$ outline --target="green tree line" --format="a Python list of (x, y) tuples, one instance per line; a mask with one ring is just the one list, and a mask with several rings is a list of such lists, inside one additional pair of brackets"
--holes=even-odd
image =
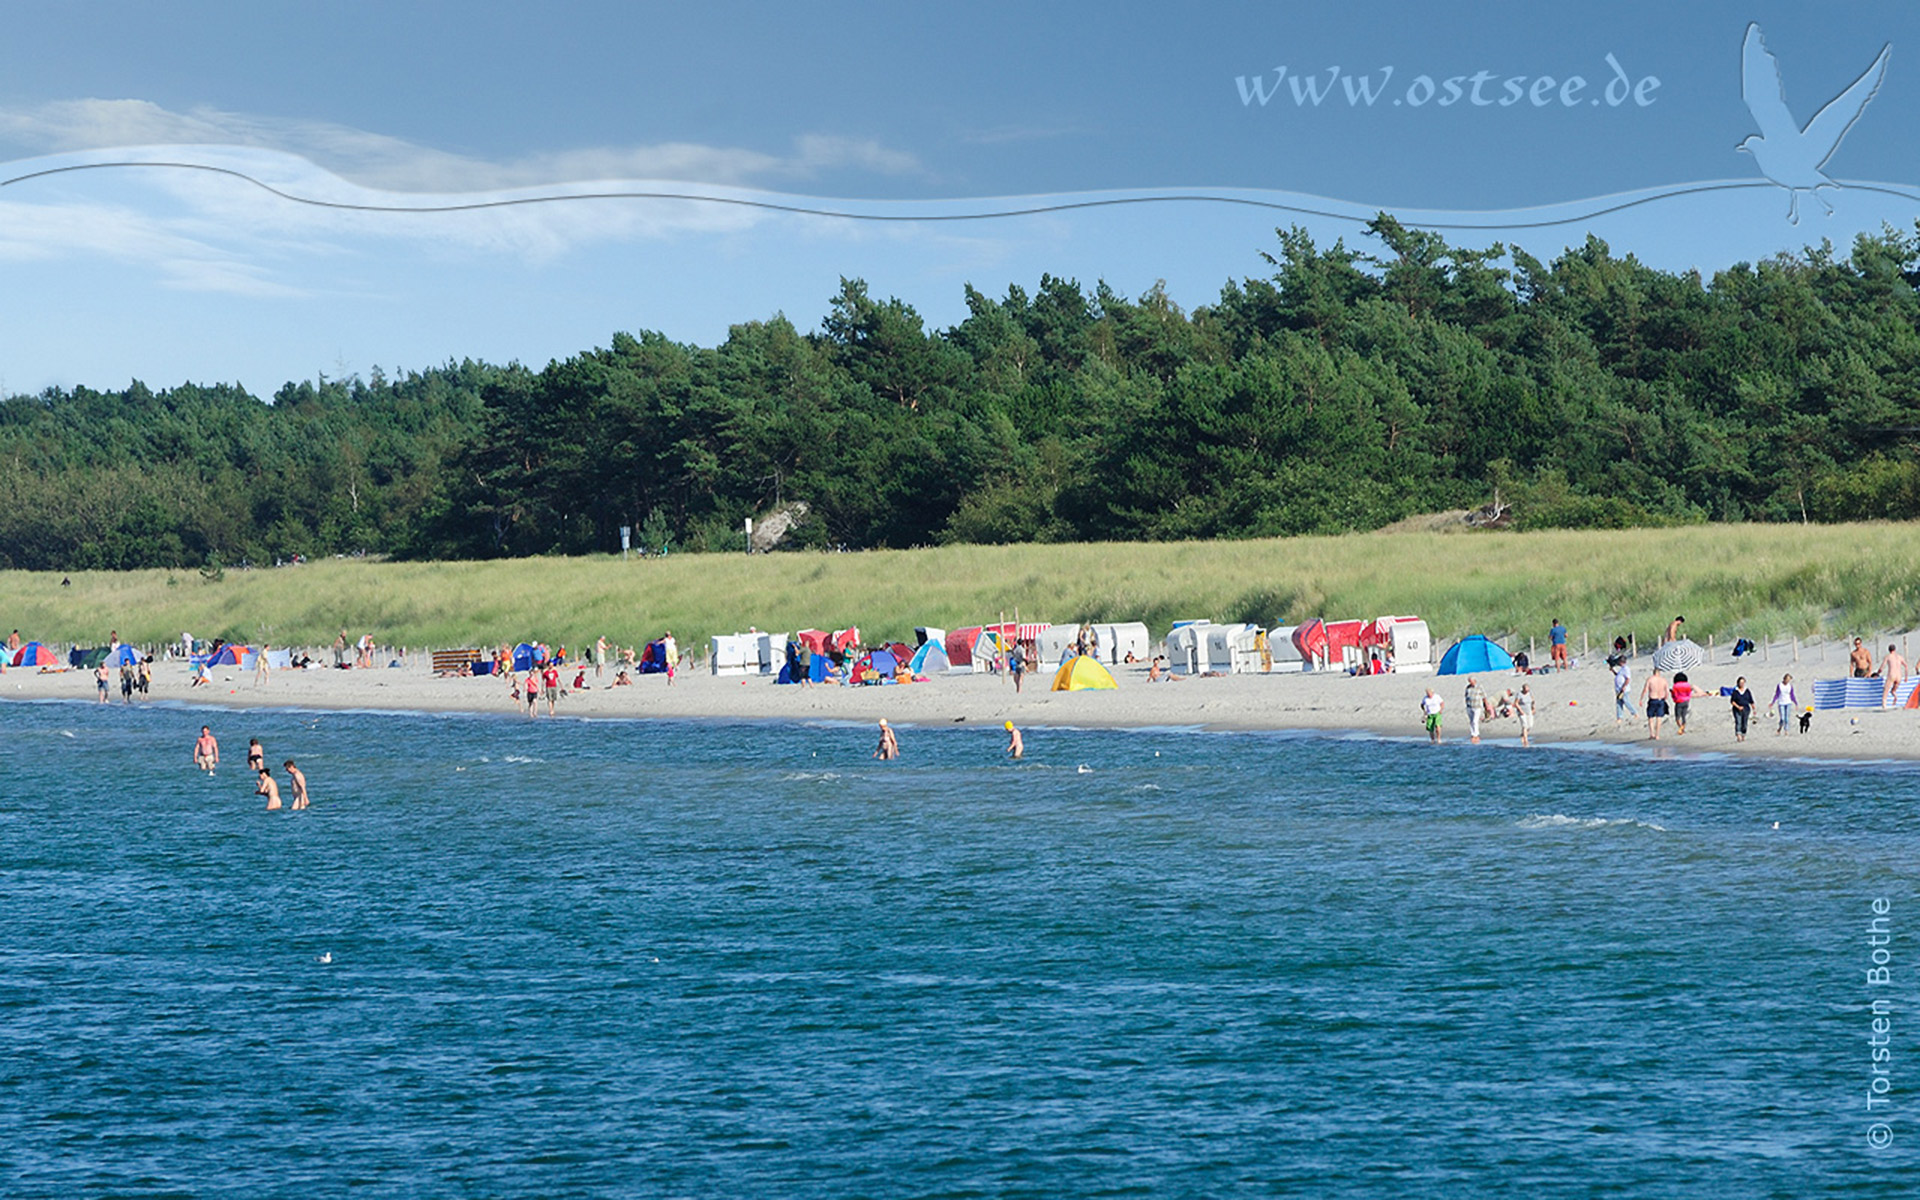
[(1185, 312), (1158, 287), (1135, 299), (1050, 276), (996, 299), (968, 287), (964, 321), (931, 330), (911, 305), (846, 279), (812, 333), (781, 316), (735, 325), (720, 345), (702, 348), (643, 331), (537, 370), (469, 361), (397, 377), (287, 384), (266, 404), (234, 386), (53, 391), (0, 401), (0, 565), (53, 569), (181, 565), (368, 551), (421, 558), (608, 552), (626, 524), (648, 548), (739, 549), (742, 519), (797, 500), (809, 508), (787, 545), (868, 547), (963, 542), (1244, 537), (1372, 529), (1416, 513), (1479, 505), (1497, 488), (1524, 527), (1605, 527), (1709, 521), (1812, 521), (1920, 516), (1920, 230), (1862, 237), (1844, 257), (1825, 245), (1702, 276), (1653, 270), (1591, 238), (1547, 264), (1508, 246), (1466, 249), (1381, 214), (1358, 245), (1318, 246), (1302, 229), (1282, 230), (1260, 276), (1226, 284), (1216, 302)]

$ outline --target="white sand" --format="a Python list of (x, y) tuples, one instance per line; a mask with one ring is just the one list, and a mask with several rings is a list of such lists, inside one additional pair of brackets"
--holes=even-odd
[[(1418, 704), (1429, 685), (1446, 701), (1444, 733), (1448, 742), (1466, 742), (1462, 677), (1413, 674), (1362, 678), (1330, 674), (1245, 675), (1148, 684), (1144, 668), (1120, 667), (1118, 691), (1051, 693), (1047, 676), (1029, 675), (1020, 695), (1006, 677), (958, 674), (911, 685), (803, 688), (777, 685), (768, 677), (714, 677), (703, 672), (681, 673), (671, 688), (660, 675), (637, 677), (632, 687), (610, 688), (614, 672), (561, 700), (557, 712), (563, 717), (889, 721), (908, 728), (901, 735), (909, 750), (914, 726), (1060, 726), (1355, 731), (1424, 740)], [(1620, 743), (1668, 754), (1701, 752), (1855, 760), (1920, 759), (1920, 711), (1821, 711), (1808, 734), (1777, 737), (1765, 707), (1782, 672), (1792, 670), (1803, 706), (1812, 702), (1812, 681), (1843, 674), (1843, 655), (1834, 650), (1825, 664), (1807, 647), (1797, 664), (1776, 649), (1773, 660), (1707, 666), (1688, 673), (1703, 695), (1694, 702), (1691, 732), (1678, 737), (1670, 719), (1660, 743), (1649, 742), (1644, 720), (1615, 726), (1610, 673), (1600, 664), (1524, 679), (1507, 672), (1480, 677), (1481, 686), (1493, 694), (1529, 682), (1537, 699), (1536, 743)], [(153, 700), (247, 708), (296, 707), (476, 712), (525, 719), (498, 678), (434, 678), (423, 655), (406, 667), (365, 670), (277, 671), (260, 687), (246, 671), (215, 671), (213, 685), (191, 690), (183, 663), (156, 663)], [(46, 674), (17, 668), (0, 675), (0, 696), (15, 699), (58, 698), (91, 702), (95, 693), (91, 671)], [(1716, 691), (1744, 673), (1760, 705), (1747, 743), (1735, 744), (1726, 702)], [(1518, 743), (1518, 722), (1491, 720), (1482, 732), (1486, 743)], [(1634, 663), (1635, 689), (1651, 667), (1644, 655)], [(120, 705), (116, 675), (111, 703)]]

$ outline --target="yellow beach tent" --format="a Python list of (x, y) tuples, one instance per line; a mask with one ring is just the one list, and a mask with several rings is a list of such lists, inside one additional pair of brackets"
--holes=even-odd
[(1098, 689), (1116, 690), (1118, 685), (1106, 668), (1090, 655), (1081, 655), (1069, 659), (1061, 666), (1055, 676), (1051, 691)]

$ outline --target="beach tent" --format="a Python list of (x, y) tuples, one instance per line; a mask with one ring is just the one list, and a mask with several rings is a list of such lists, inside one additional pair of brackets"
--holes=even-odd
[(806, 646), (810, 653), (817, 656), (828, 653), (830, 636), (826, 631), (813, 629), (799, 631), (793, 635), (794, 640)]
[(523, 672), (531, 669), (535, 662), (535, 647), (529, 643), (521, 643), (514, 648), (511, 658), (511, 669), (516, 672)]
[[(852, 677), (856, 682), (894, 684), (900, 661), (892, 651), (882, 648), (873, 651), (859, 660), (855, 667)], [(867, 680), (862, 677), (869, 669), (879, 677), (874, 680)]]
[(108, 648), (100, 647), (85, 649), (76, 646), (69, 649), (68, 664), (71, 668), (92, 670), (105, 662), (108, 655)]
[(637, 674), (663, 674), (667, 671), (668, 663), (665, 639), (657, 639), (646, 644), (640, 653)]
[(14, 667), (30, 666), (43, 667), (59, 665), (57, 657), (52, 651), (39, 641), (26, 643), (13, 655), (10, 665)]
[(943, 642), (936, 640), (929, 640), (916, 651), (909, 661), (909, 669), (916, 675), (928, 675), (946, 671), (951, 667)]
[(947, 630), (933, 627), (916, 627), (914, 631), (916, 639), (916, 646), (932, 643), (944, 643)]
[(127, 665), (137, 666), (141, 661), (141, 655), (131, 646), (123, 643), (106, 655), (106, 664), (111, 668), (116, 668)]
[[(826, 682), (830, 679), (831, 662), (824, 654), (810, 654), (807, 666), (807, 676), (810, 681), (816, 683)], [(801, 681), (795, 674), (795, 664), (790, 661), (781, 668), (775, 681), (779, 684), (796, 684)]]
[(1010, 647), (1009, 632), (1011, 627), (986, 627), (981, 630), (971, 649), (971, 656), (976, 672), (992, 671), (996, 655), (1002, 656), (1002, 662)]
[(207, 660), (208, 667), (239, 666), (247, 654), (249, 649), (246, 645), (235, 643), (226, 643)]
[(1051, 689), (1055, 691), (1093, 690), (1117, 690), (1117, 685), (1111, 673), (1090, 655), (1080, 655), (1067, 660), (1056, 673)]
[(1514, 669), (1513, 659), (1506, 650), (1482, 635), (1471, 635), (1454, 644), (1442, 658), (1437, 673), (1441, 675), (1456, 675), (1474, 672), (1490, 672)]
[(1665, 672), (1684, 671), (1693, 669), (1707, 663), (1707, 655), (1704, 649), (1690, 639), (1681, 638), (1663, 644), (1656, 649), (1652, 660), (1654, 669)]
[(950, 663), (950, 670), (964, 673), (975, 669), (973, 649), (982, 631), (982, 627), (976, 626), (953, 630), (946, 635), (945, 647)]
[(861, 644), (861, 635), (858, 627), (852, 627), (835, 631), (830, 642), (830, 648), (836, 653), (844, 654), (848, 650)]

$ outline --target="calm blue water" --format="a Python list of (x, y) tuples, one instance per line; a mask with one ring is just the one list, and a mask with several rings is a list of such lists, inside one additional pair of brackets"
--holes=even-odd
[[(619, 723), (10, 704), (0, 708), (0, 1194), (34, 1196), (1034, 1196), (1908, 1196), (1920, 1157), (1920, 1030), (1911, 947), (1920, 919), (1920, 771), (1641, 760), (1608, 754), (1251, 735), (1031, 731), (1029, 764), (1004, 764), (998, 729), (906, 729), (903, 763), (874, 764), (866, 727)], [(1891, 901), (1893, 1103), (1870, 1117), (1869, 903)], [(248, 735), (309, 770), (316, 801), (308, 813), (262, 813), (241, 768)], [(187, 764), (201, 722), (212, 722), (229, 764), (210, 781)], [(1891, 1146), (1867, 1144), (1872, 1120), (1889, 1122)]]

